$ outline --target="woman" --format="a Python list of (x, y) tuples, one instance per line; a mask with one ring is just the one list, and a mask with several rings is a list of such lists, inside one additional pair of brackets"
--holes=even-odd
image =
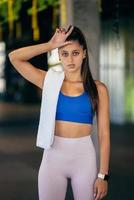
[[(94, 81), (89, 68), (88, 57), (88, 51), (85, 39), (79, 28), (71, 26), (67, 31), (63, 28), (57, 28), (52, 38), (46, 43), (20, 48), (10, 53), (9, 56), (11, 62), (18, 72), (26, 79), (42, 89), (43, 87), (43, 82), (47, 72), (43, 70), (38, 69), (28, 62), (28, 60), (35, 56), (52, 50), (53, 49), (58, 48), (59, 58), (64, 68), (65, 76), (59, 95), (55, 121), (55, 131), (54, 142), (51, 149), (44, 151), (44, 152), (39, 172), (39, 200), (61, 200), (65, 199), (67, 184), (67, 178), (71, 178), (71, 182), (74, 198), (76, 200), (98, 200), (103, 198), (107, 194), (108, 186), (108, 173), (110, 149), (109, 112), (109, 102), (108, 91), (105, 85), (99, 81)], [(99, 171), (97, 170), (96, 163), (96, 156), (94, 146), (91, 139), (92, 126), (95, 113), (96, 113), (97, 119), (98, 134), (100, 150), (100, 160)]]

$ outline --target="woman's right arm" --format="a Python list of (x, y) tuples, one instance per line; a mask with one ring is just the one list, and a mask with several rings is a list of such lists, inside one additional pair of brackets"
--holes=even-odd
[(46, 52), (50, 51), (54, 48), (51, 43), (52, 42), (46, 42), (48, 43), (44, 43), (30, 46), (20, 48), (15, 50), (10, 53), (9, 54), (9, 58), (12, 64), (15, 68), (23, 77), (37, 86), (41, 88), (43, 87), (43, 83), (45, 76), (47, 72), (43, 70), (39, 69), (34, 66), (29, 62), (27, 61), (33, 57)]
[(31, 64), (28, 60), (31, 59), (31, 58), (46, 52), (51, 51), (51, 50), (65, 45), (71, 43), (70, 41), (65, 42), (66, 39), (72, 31), (73, 30), (73, 26), (69, 28), (67, 32), (65, 30), (59, 29), (57, 28), (55, 33), (49, 42), (35, 45), (20, 48), (9, 53), (9, 58), (12, 64), (19, 73), (26, 79), (42, 89), (45, 76), (47, 72), (43, 70), (37, 68)]

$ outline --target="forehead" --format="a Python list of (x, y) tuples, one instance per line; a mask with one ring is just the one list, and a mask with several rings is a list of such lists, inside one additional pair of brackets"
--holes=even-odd
[(76, 41), (71, 41), (71, 44), (68, 44), (64, 46), (59, 48), (59, 51), (70, 51), (77, 50), (81, 50), (84, 48)]

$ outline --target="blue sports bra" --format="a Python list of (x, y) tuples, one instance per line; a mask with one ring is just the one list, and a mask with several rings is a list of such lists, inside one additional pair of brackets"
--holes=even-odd
[(70, 96), (64, 95), (60, 90), (59, 95), (59, 96), (57, 104), (56, 117), (55, 119), (57, 120), (68, 121), (75, 122), (79, 123), (92, 124), (93, 122), (94, 113), (91, 101), (88, 94), (84, 91), (81, 95), (77, 96)]

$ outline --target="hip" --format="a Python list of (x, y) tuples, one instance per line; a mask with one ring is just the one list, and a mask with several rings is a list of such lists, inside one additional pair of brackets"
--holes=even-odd
[(50, 149), (49, 150), (45, 150), (45, 152), (47, 151), (51, 153), (52, 152), (61, 154), (65, 156), (82, 156), (86, 155), (90, 156), (91, 155), (95, 156), (95, 150), (94, 145), (91, 138), (91, 135), (89, 135), (81, 137), (74, 138), (62, 137), (54, 135), (54, 141)]

